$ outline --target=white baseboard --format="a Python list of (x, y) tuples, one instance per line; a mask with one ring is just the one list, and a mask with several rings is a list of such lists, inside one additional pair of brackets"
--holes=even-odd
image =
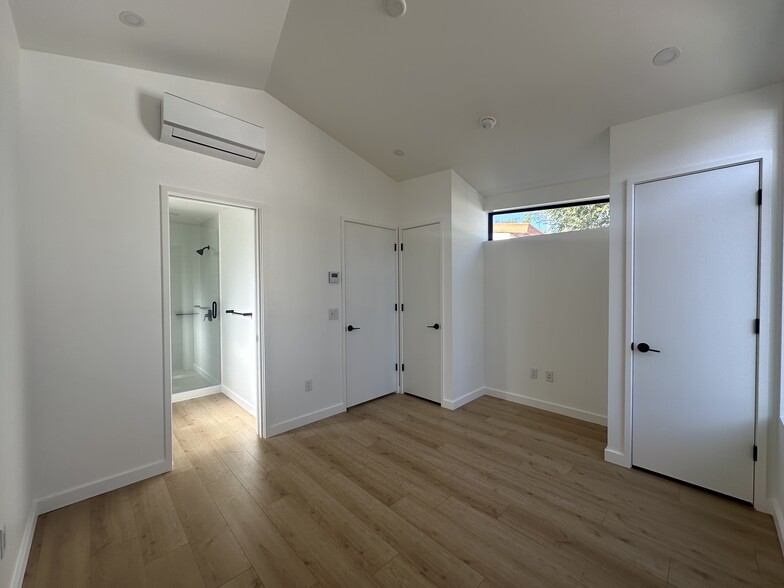
[(278, 423), (269, 425), (267, 432), (268, 438), (312, 423), (346, 411), (345, 404), (341, 403), (322, 409), (291, 419)]
[(187, 391), (175, 393), (172, 394), (172, 403), (184, 401), (207, 396), (222, 393), (223, 389), (220, 385), (214, 386)]
[(631, 462), (627, 458), (626, 454), (618, 451), (607, 448), (605, 448), (604, 455), (604, 459), (608, 462), (620, 466), (627, 468), (631, 468)]
[(442, 407), (452, 410), (454, 410), (484, 395), (487, 390), (483, 387), (463, 395), (455, 400), (444, 400), (441, 404)]
[(38, 513), (37, 508), (37, 503), (32, 503), (21, 540), (20, 547), (16, 560), (13, 574), (11, 579), (10, 588), (22, 588), (27, 563), (32, 545)]
[(10, 586), (12, 588), (21, 588), (34, 536), (35, 529), (38, 516), (52, 511), (140, 481), (169, 471), (166, 461), (160, 461), (127, 471), (117, 475), (108, 477), (36, 500), (31, 507), (27, 522), (23, 534)]
[(774, 499), (769, 499), (769, 510), (773, 517), (779, 541), (779, 543), (783, 553), (784, 553), (784, 513), (778, 500)]
[(529, 397), (518, 393), (514, 393), (498, 390), (491, 388), (484, 388), (485, 394), (489, 396), (502, 399), (570, 417), (605, 426), (607, 425), (607, 417), (605, 416), (574, 408), (558, 404)]
[(36, 500), (36, 514), (43, 514), (75, 503), (137, 482), (169, 471), (166, 461), (162, 460), (115, 475), (111, 476)]
[(256, 411), (255, 406), (224, 385), (221, 386), (224, 395), (226, 396), (239, 406), (252, 415), (256, 416)]

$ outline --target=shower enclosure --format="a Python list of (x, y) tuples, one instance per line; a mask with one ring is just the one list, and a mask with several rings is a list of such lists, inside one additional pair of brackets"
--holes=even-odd
[(196, 214), (170, 212), (170, 285), (172, 322), (171, 326), (172, 394), (219, 386), (221, 382), (220, 275), (218, 248), (219, 215), (217, 210), (213, 213), (202, 211)]

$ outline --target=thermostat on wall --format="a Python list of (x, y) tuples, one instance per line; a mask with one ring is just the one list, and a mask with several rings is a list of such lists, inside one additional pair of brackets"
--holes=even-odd
[(340, 272), (331, 271), (329, 272), (328, 273), (328, 281), (329, 283), (334, 284), (340, 283)]

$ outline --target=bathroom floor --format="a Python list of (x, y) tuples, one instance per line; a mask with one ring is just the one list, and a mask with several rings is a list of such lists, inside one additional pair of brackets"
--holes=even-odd
[(174, 372), (172, 380), (172, 394), (204, 388), (216, 385), (216, 383), (194, 371), (190, 370), (183, 370)]

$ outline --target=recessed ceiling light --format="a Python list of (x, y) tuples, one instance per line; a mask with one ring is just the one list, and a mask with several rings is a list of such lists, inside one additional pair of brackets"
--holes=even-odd
[(406, 154), (405, 153), (403, 150), (399, 149), (396, 149), (393, 152), (395, 156), (402, 157)]
[(662, 66), (670, 64), (677, 60), (681, 54), (681, 49), (677, 47), (670, 47), (663, 49), (656, 54), (653, 59), (653, 64), (657, 66)]
[(129, 11), (124, 11), (119, 14), (119, 20), (124, 24), (130, 27), (137, 28), (143, 27), (146, 21), (139, 15), (133, 12)]
[(388, 14), (393, 17), (399, 17), (405, 14), (407, 8), (405, 0), (384, 0), (384, 6)]
[(479, 121), (480, 126), (484, 129), (492, 129), (497, 123), (496, 117), (490, 116), (483, 116)]

